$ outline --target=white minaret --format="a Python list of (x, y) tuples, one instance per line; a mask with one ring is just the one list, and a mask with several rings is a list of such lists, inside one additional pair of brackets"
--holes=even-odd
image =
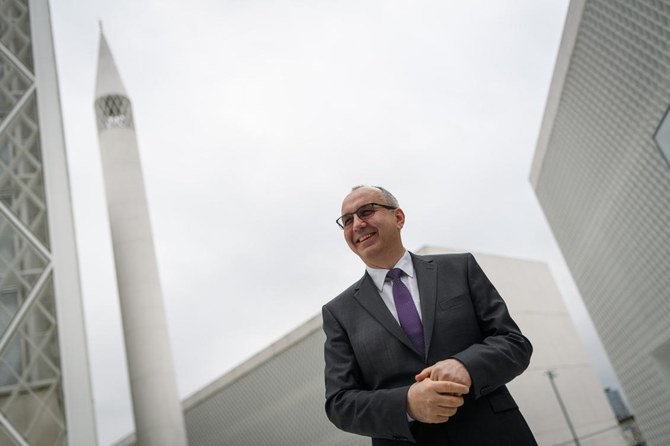
[(98, 132), (110, 223), (126, 349), (138, 445), (147, 446), (187, 445), (182, 411), (178, 394), (166, 323), (158, 270), (130, 101), (127, 96), (111, 53), (101, 29), (95, 102)]

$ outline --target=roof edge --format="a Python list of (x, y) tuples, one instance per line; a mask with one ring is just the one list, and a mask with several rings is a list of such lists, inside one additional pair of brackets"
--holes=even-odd
[(536, 189), (550, 137), (553, 131), (553, 127), (571, 60), (572, 55), (577, 39), (578, 32), (585, 6), (586, 0), (571, 0), (568, 8), (562, 37), (558, 52), (541, 125), (529, 176), (529, 180), (533, 188)]
[(184, 411), (198, 405), (212, 395), (256, 369), (257, 367), (278, 354), (287, 350), (315, 332), (321, 329), (322, 323), (322, 315), (319, 313), (301, 325), (250, 358), (246, 360), (217, 379), (184, 399), (182, 402), (182, 407)]

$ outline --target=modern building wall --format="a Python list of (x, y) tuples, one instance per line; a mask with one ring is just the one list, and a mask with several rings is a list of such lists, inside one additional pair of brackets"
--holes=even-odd
[[(528, 369), (509, 384), (509, 388), (540, 445), (570, 445), (573, 438), (547, 375), (548, 370), (556, 373), (555, 384), (581, 445), (586, 446), (626, 445), (616, 419), (567, 310), (547, 265), (541, 262), (500, 256), (474, 253), (476, 259), (484, 271), (506, 302), (512, 316), (533, 346), (533, 353)], [(426, 254), (445, 253), (446, 249), (431, 247), (425, 247), (416, 252)]]
[[(338, 445), (345, 446), (369, 446), (370, 439), (338, 431), (327, 419), (324, 410), (325, 394), (323, 372), (324, 368), (323, 353), (324, 335), (321, 328), (322, 321), (320, 313), (251, 358), (183, 401), (183, 407), (189, 446), (222, 445), (251, 446), (262, 445), (285, 446), (305, 445), (316, 446)], [(134, 435), (119, 442), (117, 446), (137, 445)]]
[(536, 194), (646, 439), (649, 445), (670, 445), (670, 291), (670, 164), (663, 154), (670, 153), (670, 133), (661, 124), (670, 106), (670, 3), (658, 0), (580, 0), (571, 2), (530, 176)]
[[(323, 346), (325, 339), (319, 314), (255, 356), (188, 398), (183, 403), (188, 438), (190, 446), (233, 445), (238, 446), (268, 444), (275, 446), (318, 445), (369, 446), (370, 439), (339, 431), (327, 420), (324, 410)], [(506, 300), (515, 319), (534, 345), (534, 352), (529, 369), (510, 384), (510, 388), (540, 445), (570, 444), (572, 437), (545, 372), (550, 369), (557, 373), (556, 382), (583, 446), (607, 446), (626, 445), (620, 429), (581, 344), (546, 265), (542, 263), (502, 257), (475, 254), (478, 261)], [(117, 445), (132, 445), (136, 442), (131, 435)], [(423, 248), (419, 253), (445, 252), (435, 248)]]
[(7, 0), (0, 3), (0, 445), (96, 445), (95, 423), (91, 393), (67, 167), (48, 5), (46, 0)]

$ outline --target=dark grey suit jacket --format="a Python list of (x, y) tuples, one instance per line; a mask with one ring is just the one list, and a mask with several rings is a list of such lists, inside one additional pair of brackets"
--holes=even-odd
[[(509, 446), (536, 445), (535, 440), (505, 385), (528, 366), (533, 348), (510, 316), (503, 300), (483, 272), (471, 254), (420, 256), (411, 254), (419, 288), (426, 349), (426, 358), (418, 353), (407, 336), (388, 310), (368, 274), (323, 307), (323, 328), (327, 338), (325, 345), (326, 412), (330, 420), (340, 429), (373, 438), (373, 445), (402, 445), (412, 441), (422, 445), (442, 445)], [(463, 406), (445, 424), (426, 424), (407, 420), (406, 394), (416, 374), (424, 368), (446, 358), (456, 358), (465, 365), (472, 379), (472, 386)]]

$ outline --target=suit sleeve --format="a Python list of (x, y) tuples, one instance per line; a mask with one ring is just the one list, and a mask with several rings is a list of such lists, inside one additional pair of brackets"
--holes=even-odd
[(342, 430), (361, 435), (379, 438), (413, 440), (409, 427), (406, 409), (406, 397), (409, 386), (388, 389), (366, 390), (357, 362), (345, 330), (325, 305), (322, 310), (323, 318), (323, 328), (327, 338), (324, 347), (326, 400), (325, 407), (326, 413), (331, 422)]
[(475, 399), (489, 393), (502, 386), (523, 372), (528, 366), (532, 352), (532, 346), (529, 340), (522, 335), (520, 329), (510, 316), (506, 305), (501, 297), (484, 273), (472, 255), (468, 253), (467, 264), (467, 278), (472, 301), (478, 320), (483, 339), (479, 342), (452, 356), (464, 364), (470, 374), (472, 381), (471, 391)]

